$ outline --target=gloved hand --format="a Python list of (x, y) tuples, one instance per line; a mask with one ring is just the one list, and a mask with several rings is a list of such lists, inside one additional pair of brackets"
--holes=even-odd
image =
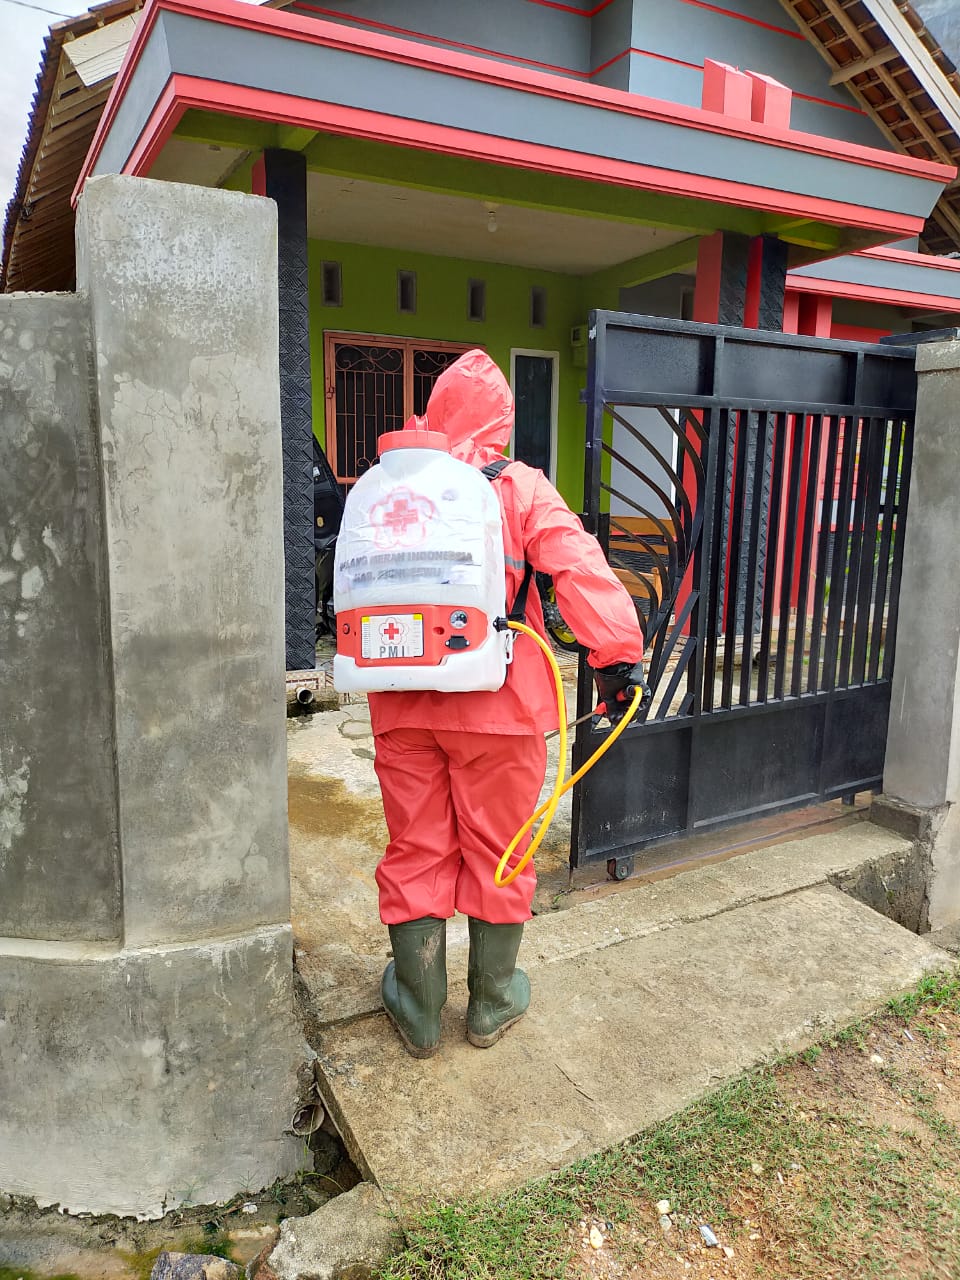
[(642, 691), (641, 709), (651, 701), (651, 694), (646, 684), (644, 668), (642, 662), (632, 665), (627, 662), (620, 662), (595, 670), (594, 674), (600, 700), (605, 704), (605, 713), (611, 724), (615, 726), (627, 712), (632, 701), (634, 688), (639, 687)]

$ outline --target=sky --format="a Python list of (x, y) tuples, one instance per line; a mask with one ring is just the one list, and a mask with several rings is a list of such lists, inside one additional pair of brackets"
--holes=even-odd
[(86, 11), (88, 4), (72, 0), (29, 0), (32, 4), (56, 13), (41, 12), (10, 0), (0, 0), (0, 47), (3, 51), (3, 63), (0, 72), (0, 227), (7, 204), (13, 193), (20, 156), (26, 136), (27, 125), (44, 38), (50, 25), (60, 21), (60, 15), (73, 16)]
[(960, 63), (960, 0), (914, 0), (914, 7), (950, 58), (956, 63)]

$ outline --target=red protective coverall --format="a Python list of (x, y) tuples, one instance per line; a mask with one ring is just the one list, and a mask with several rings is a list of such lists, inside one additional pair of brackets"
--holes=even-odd
[[(504, 849), (536, 806), (545, 775), (546, 749), (543, 734), (558, 726), (555, 687), (546, 658), (531, 639), (518, 634), (504, 687), (493, 693), (386, 692), (369, 694), (378, 775), (390, 840), (377, 871), (382, 922), (390, 926), (426, 916), (449, 918), (456, 911), (492, 923), (519, 924), (529, 919), (536, 874), (531, 863), (509, 887), (497, 888), (492, 877)], [(505, 550), (507, 607), (512, 609), (527, 563), (553, 576), (560, 611), (596, 667), (641, 660), (643, 644), (634, 603), (609, 567), (598, 544), (542, 472), (514, 461), (492, 482), (501, 504)], [(427, 426), (448, 436), (452, 455), (480, 468), (501, 457), (513, 430), (513, 396), (503, 374), (484, 351), (466, 352), (438, 378), (427, 406)], [(527, 603), (527, 623), (545, 635), (539, 596), (532, 584)]]

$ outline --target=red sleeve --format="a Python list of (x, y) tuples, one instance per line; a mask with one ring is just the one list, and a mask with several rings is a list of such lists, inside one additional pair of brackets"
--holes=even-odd
[(585, 531), (581, 522), (547, 478), (538, 472), (531, 501), (524, 518), (524, 548), (527, 559), (534, 568), (552, 576), (561, 613), (581, 644), (589, 650), (589, 662), (595, 668), (623, 661), (633, 664), (642, 658), (643, 642), (635, 604), (608, 564), (596, 539)]

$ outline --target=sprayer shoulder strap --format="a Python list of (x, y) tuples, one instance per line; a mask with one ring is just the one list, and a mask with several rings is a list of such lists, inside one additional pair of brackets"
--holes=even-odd
[[(525, 573), (512, 608), (508, 614), (509, 621), (525, 622), (527, 598), (534, 570), (532, 565), (527, 561), (525, 565)], [(480, 469), (482, 474), (492, 483), (513, 460), (506, 458), (499, 458)]]

